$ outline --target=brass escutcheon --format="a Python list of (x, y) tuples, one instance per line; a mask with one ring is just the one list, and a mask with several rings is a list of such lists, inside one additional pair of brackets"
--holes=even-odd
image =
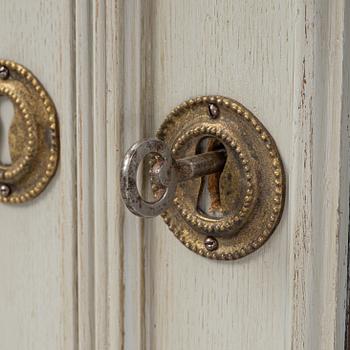
[[(247, 109), (235, 100), (220, 96), (202, 96), (187, 101), (175, 108), (168, 116), (157, 133), (157, 139), (146, 140), (135, 144), (128, 152), (122, 165), (121, 187), (124, 200), (129, 209), (139, 216), (154, 216), (160, 213), (166, 223), (180, 241), (188, 248), (200, 255), (211, 259), (232, 260), (241, 258), (261, 247), (271, 235), (279, 222), (283, 211), (285, 194), (285, 179), (283, 165), (277, 148), (273, 139), (261, 122)], [(153, 191), (156, 201), (152, 203), (145, 202), (138, 193), (135, 177), (138, 165), (144, 156), (149, 153), (156, 153), (153, 159), (150, 174)]]
[(14, 106), (14, 115), (9, 132), (9, 145), (12, 164), (0, 164), (0, 202), (7, 203), (22, 203), (37, 197), (45, 188), (56, 171), (59, 154), (59, 141), (57, 117), (54, 105), (44, 88), (33, 74), (21, 65), (9, 60), (0, 60), (0, 95), (9, 97)]

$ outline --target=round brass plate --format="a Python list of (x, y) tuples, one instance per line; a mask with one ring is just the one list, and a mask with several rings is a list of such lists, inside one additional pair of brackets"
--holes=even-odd
[[(173, 205), (161, 215), (175, 235), (186, 247), (199, 254), (208, 258), (228, 260), (241, 258), (262, 246), (270, 236), (279, 222), (283, 210), (285, 193), (285, 182), (283, 166), (278, 150), (271, 136), (262, 124), (252, 113), (239, 103), (231, 99), (219, 96), (205, 96), (189, 100), (174, 109), (167, 118), (156, 135), (171, 148), (174, 159), (178, 159), (195, 155), (204, 139), (210, 140), (206, 144), (219, 144), (226, 149), (227, 157), (225, 167), (221, 175), (210, 175), (209, 183), (212, 206), (208, 212), (203, 212), (199, 202), (205, 181), (204, 178), (197, 178), (178, 184)], [(216, 214), (211, 216), (210, 211)]]
[(9, 146), (12, 164), (0, 164), (0, 181), (1, 187), (5, 191), (0, 192), (0, 202), (9, 203), (22, 203), (35, 197), (42, 192), (56, 171), (59, 153), (58, 123), (54, 105), (44, 88), (33, 74), (21, 65), (9, 60), (0, 60), (0, 95), (7, 96), (14, 104), (14, 115), (9, 132)]

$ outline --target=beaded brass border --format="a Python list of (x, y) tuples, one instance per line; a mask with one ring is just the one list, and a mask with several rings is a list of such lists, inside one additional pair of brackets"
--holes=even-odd
[(189, 140), (194, 137), (208, 135), (216, 137), (221, 141), (230, 146), (238, 156), (242, 166), (244, 169), (247, 185), (246, 195), (242, 206), (237, 215), (227, 218), (224, 223), (208, 222), (204, 223), (197, 215), (194, 215), (190, 212), (182, 207), (181, 202), (178, 197), (175, 196), (174, 203), (184, 218), (186, 220), (193, 226), (197, 227), (199, 229), (204, 229), (208, 234), (216, 231), (223, 232), (232, 229), (239, 224), (242, 220), (250, 211), (254, 203), (254, 183), (251, 182), (252, 175), (248, 160), (246, 158), (245, 154), (241, 151), (242, 146), (224, 130), (218, 130), (219, 127), (202, 125), (188, 131), (176, 141), (172, 149), (172, 154), (176, 157), (176, 152)]
[(32, 160), (35, 151), (34, 146), (35, 146), (34, 139), (37, 137), (36, 132), (35, 120), (32, 114), (28, 113), (29, 107), (26, 101), (22, 100), (13, 87), (8, 87), (0, 86), (0, 95), (4, 95), (9, 97), (15, 104), (18, 108), (22, 115), (27, 127), (26, 131), (27, 133), (28, 140), (23, 146), (23, 155), (12, 164), (8, 166), (0, 166), (0, 180), (10, 180), (15, 178), (28, 164)]
[[(0, 183), (10, 187), (11, 191), (5, 195), (0, 194), (0, 202), (13, 204), (25, 202), (38, 196), (45, 188), (56, 171), (59, 155), (59, 138), (57, 116), (55, 106), (42, 85), (32, 73), (21, 65), (9, 60), (0, 59), (0, 66), (8, 71), (8, 77), (0, 79), (0, 95), (7, 95), (15, 105), (15, 115), (12, 122), (9, 141), (11, 156), (13, 161), (12, 165), (0, 165)], [(26, 137), (21, 139), (18, 135), (18, 129), (26, 127)]]
[[(191, 225), (184, 219), (183, 215), (190, 216), (191, 221), (195, 221), (196, 213), (179, 213), (179, 198), (175, 198), (174, 205), (162, 214), (163, 219), (176, 236), (185, 246), (201, 256), (222, 260), (231, 260), (241, 258), (251, 253), (263, 245), (271, 235), (279, 222), (283, 211), (285, 195), (285, 176), (282, 161), (275, 143), (272, 137), (260, 121), (247, 109), (243, 105), (232, 99), (220, 96), (202, 96), (186, 101), (178, 106), (169, 114), (157, 133), (157, 137), (167, 143), (175, 156), (180, 145), (186, 143), (186, 132), (193, 127), (193, 119), (203, 117), (196, 114), (195, 110), (199, 105), (208, 108), (209, 104), (213, 103), (222, 109), (226, 109), (226, 113), (232, 113), (232, 123), (237, 118), (241, 118), (239, 122), (247, 128), (247, 144), (254, 143), (255, 151), (259, 153), (256, 166), (263, 186), (268, 186), (268, 190), (262, 189), (256, 194), (258, 198), (256, 211), (252, 218), (234, 235), (230, 237), (223, 237), (214, 235), (223, 228), (213, 225), (209, 230), (218, 242), (218, 248), (213, 251), (207, 250), (204, 241), (208, 233), (198, 230), (203, 228)], [(227, 132), (220, 124), (219, 120), (210, 120), (213, 126), (207, 130), (220, 137), (224, 137)], [(192, 137), (201, 133), (201, 129), (197, 126), (188, 137)], [(233, 142), (232, 147), (236, 147), (235, 136), (232, 130), (228, 132)], [(178, 134), (183, 136), (178, 137), (170, 136)], [(245, 164), (248, 168), (249, 175), (249, 164)], [(231, 123), (227, 119), (225, 123)]]

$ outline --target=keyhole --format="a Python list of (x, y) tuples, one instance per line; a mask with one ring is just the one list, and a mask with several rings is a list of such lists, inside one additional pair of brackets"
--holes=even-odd
[[(220, 188), (219, 184), (220, 178), (221, 173), (217, 173), (202, 177), (201, 181), (201, 185), (200, 192), (198, 197), (197, 208), (200, 212), (210, 218), (219, 218), (223, 216), (221, 205), (220, 196)], [(224, 149), (224, 145), (214, 138), (208, 137), (204, 138), (198, 143), (196, 151), (197, 154), (205, 153), (205, 152), (217, 150)]]
[(9, 131), (12, 119), (14, 115), (14, 107), (12, 101), (8, 97), (4, 96), (0, 96), (0, 164), (7, 165), (11, 164), (11, 160), (9, 144)]

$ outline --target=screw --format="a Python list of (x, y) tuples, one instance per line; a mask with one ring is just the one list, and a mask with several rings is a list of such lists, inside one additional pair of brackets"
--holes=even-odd
[(9, 186), (5, 184), (1, 184), (0, 187), (0, 192), (1, 196), (6, 197), (7, 197), (11, 194), (11, 190)]
[(8, 79), (10, 74), (9, 69), (5, 66), (0, 66), (0, 79), (4, 80)]
[(206, 247), (208, 251), (213, 251), (217, 249), (218, 247), (218, 242), (214, 237), (210, 236), (208, 236), (205, 240), (204, 242), (205, 246)]
[(214, 119), (218, 118), (220, 111), (216, 104), (211, 103), (210, 105), (209, 103), (209, 113), (211, 118)]

